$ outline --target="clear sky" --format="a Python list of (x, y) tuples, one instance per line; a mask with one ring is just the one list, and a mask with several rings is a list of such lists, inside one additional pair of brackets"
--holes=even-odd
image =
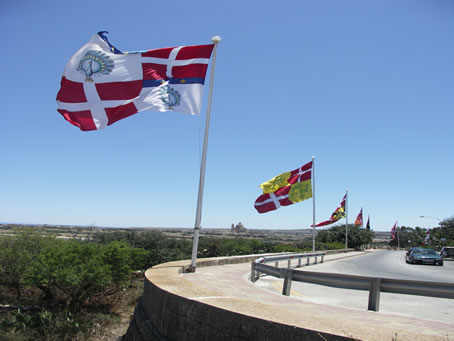
[(222, 37), (217, 54), (202, 222), (202, 228), (226, 228), (241, 221), (248, 228), (293, 229), (309, 228), (312, 222), (312, 200), (260, 215), (252, 205), (261, 192), (258, 185), (280, 173), (297, 168), (315, 156), (316, 221), (327, 220), (348, 189), (349, 193), (349, 222), (353, 222), (361, 207), (375, 231), (389, 231), (395, 221), (407, 226), (433, 227), (439, 222), (433, 218), (422, 219), (420, 215), (444, 219), (454, 215), (454, 2), (449, 0), (382, 0), (182, 1), (121, 1), (1, 0), (0, 5), (1, 78), (0, 153), (0, 222), (20, 223), (91, 225), (121, 227), (194, 227), (195, 214), (208, 87), (206, 82), (202, 116), (198, 117), (174, 112), (142, 112), (99, 131), (83, 132), (66, 122), (57, 111), (56, 96), (66, 61), (97, 32), (106, 30), (111, 43), (123, 51), (145, 50), (172, 46), (209, 44), (214, 34)]

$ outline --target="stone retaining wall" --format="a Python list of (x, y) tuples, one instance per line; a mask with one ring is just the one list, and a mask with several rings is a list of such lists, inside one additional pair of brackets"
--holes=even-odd
[[(170, 288), (178, 286), (184, 280), (179, 276), (191, 263), (187, 262), (173, 262), (159, 265), (148, 270), (145, 279), (144, 293), (136, 308), (127, 332), (120, 341), (170, 340), (187, 341), (193, 340), (202, 341), (215, 341), (278, 340), (334, 340), (353, 340), (349, 338), (296, 327), (261, 319), (212, 306), (186, 297), (182, 294), (172, 293)], [(197, 267), (216, 266), (227, 264), (250, 262), (263, 255), (253, 255), (251, 256), (229, 257), (201, 260), (197, 263)], [(160, 283), (153, 283), (153, 278), (161, 278)], [(157, 276), (152, 272), (161, 271), (162, 273)], [(166, 289), (159, 287), (164, 281)]]

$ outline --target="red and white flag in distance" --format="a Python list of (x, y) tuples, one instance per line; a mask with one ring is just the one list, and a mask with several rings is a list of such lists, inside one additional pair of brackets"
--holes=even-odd
[(176, 111), (191, 114), (200, 114), (204, 83), (208, 65), (214, 44), (205, 45), (164, 48), (142, 52), (122, 52), (109, 43), (104, 32), (99, 32), (86, 44), (73, 55), (67, 64), (61, 82), (61, 88), (57, 95), (58, 110), (67, 121), (84, 131), (101, 129), (131, 115), (144, 110), (165, 111)]
[(397, 223), (396, 221), (391, 230), (391, 236), (392, 240), (395, 240), (396, 238), (396, 234), (397, 230), (396, 229)]
[(363, 225), (363, 218), (362, 207), (355, 221), (354, 225), (358, 225), (362, 227)]
[(429, 243), (430, 239), (430, 230), (427, 230), (426, 236), (423, 242), (423, 245), (427, 245)]
[(345, 208), (347, 196), (347, 194), (345, 194), (339, 206), (334, 211), (329, 219), (325, 221), (324, 221), (312, 226), (319, 227), (324, 226), (332, 224), (336, 222), (342, 218), (345, 217)]

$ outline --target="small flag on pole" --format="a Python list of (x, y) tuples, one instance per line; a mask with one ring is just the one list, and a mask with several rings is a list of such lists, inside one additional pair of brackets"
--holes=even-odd
[(61, 87), (57, 95), (58, 111), (67, 121), (85, 131), (101, 129), (118, 121), (144, 110), (165, 111), (175, 111), (192, 114), (200, 114), (205, 77), (214, 44), (193, 46), (185, 46), (165, 48), (140, 52), (122, 52), (109, 43), (105, 32), (98, 32), (88, 42), (74, 54), (66, 65), (61, 82)]
[(392, 240), (395, 240), (396, 238), (396, 231), (397, 233), (396, 227), (397, 223), (396, 221), (391, 230), (391, 236)]
[(423, 242), (423, 245), (427, 245), (429, 243), (430, 239), (430, 230), (427, 230), (426, 236)]
[(345, 207), (347, 194), (345, 194), (340, 204), (332, 214), (329, 220), (323, 221), (315, 225), (315, 227), (325, 226), (328, 225), (332, 224), (336, 222), (342, 218), (345, 217)]
[(370, 230), (370, 217), (368, 214), (368, 221), (367, 219), (366, 229), (369, 230)]
[(354, 224), (357, 225), (361, 226), (362, 228), (363, 224), (363, 220), (362, 207), (356, 219)]
[(279, 208), (282, 206), (287, 206), (307, 199), (312, 198), (312, 185), (311, 181), (312, 161), (299, 168), (290, 172), (282, 173), (268, 181), (263, 183), (259, 187), (263, 189), (263, 194), (256, 199), (254, 206), (259, 213), (265, 213)]

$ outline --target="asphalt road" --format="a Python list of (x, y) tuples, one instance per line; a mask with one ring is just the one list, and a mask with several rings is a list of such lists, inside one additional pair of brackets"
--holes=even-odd
[(405, 251), (390, 251), (384, 250), (382, 251), (375, 251), (360, 257), (342, 259), (335, 262), (328, 262), (312, 267), (303, 268), (302, 270), (335, 273), (340, 273), (364, 276), (390, 278), (412, 280), (426, 281), (447, 282), (454, 283), (454, 260), (446, 259), (443, 266), (412, 264), (405, 263)]
[[(301, 271), (313, 271), (339, 273), (366, 276), (440, 282), (454, 282), (454, 260), (445, 260), (445, 266), (421, 265), (411, 265), (405, 263), (405, 251), (375, 251), (365, 255), (337, 260), (302, 268)], [(438, 321), (452, 322), (454, 318), (454, 300), (421, 296), (381, 293), (380, 306), (380, 312), (404, 315)], [(296, 282), (292, 282), (291, 296), (309, 302), (358, 309), (367, 311), (368, 297), (367, 291), (332, 288), (319, 285)], [(255, 282), (257, 286), (265, 290), (281, 294), (283, 281), (284, 280), (266, 276)]]

